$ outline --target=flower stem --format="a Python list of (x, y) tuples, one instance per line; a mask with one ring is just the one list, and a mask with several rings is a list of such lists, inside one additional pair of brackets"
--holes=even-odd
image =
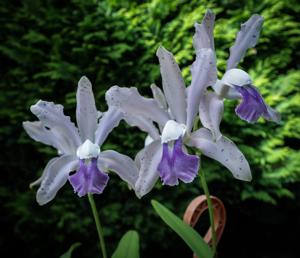
[(92, 194), (88, 193), (88, 197), (92, 211), (93, 215), (97, 230), (99, 239), (99, 244), (102, 254), (103, 258), (107, 258), (107, 256), (105, 244), (103, 234), (103, 230), (101, 225), (100, 222), (99, 216), (94, 199)]
[(210, 223), (212, 231), (212, 250), (214, 255), (216, 252), (217, 241), (215, 229), (214, 217), (214, 213), (212, 205), (212, 203), (206, 180), (205, 178), (204, 171), (202, 170), (200, 170), (199, 174), (202, 187), (206, 196), (208, 207)]

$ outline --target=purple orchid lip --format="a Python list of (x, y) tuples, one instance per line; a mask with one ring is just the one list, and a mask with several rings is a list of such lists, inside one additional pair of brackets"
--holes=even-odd
[(89, 193), (96, 194), (101, 194), (106, 186), (109, 179), (109, 176), (98, 169), (97, 164), (97, 158), (92, 158), (90, 162), (91, 163), (86, 164), (84, 159), (80, 159), (80, 164), (79, 168), (74, 175), (69, 176), (69, 181), (73, 187), (75, 193), (77, 193), (79, 197), (81, 197)]
[(168, 144), (166, 143), (163, 144), (163, 152), (161, 161), (158, 167), (158, 170), (163, 184), (171, 186), (177, 185), (179, 183), (179, 179), (185, 183), (189, 183), (193, 181), (196, 176), (198, 172), (199, 166), (199, 156), (191, 155), (184, 153), (182, 149), (183, 145), (182, 141), (182, 137), (181, 137), (175, 141), (174, 146), (172, 152), (170, 152)]
[(253, 123), (257, 121), (261, 116), (268, 120), (270, 120), (278, 123), (280, 121), (280, 117), (279, 113), (267, 105), (258, 91), (253, 85), (247, 85), (242, 87), (238, 86), (234, 86), (237, 91), (242, 95), (242, 102), (236, 107), (235, 111), (238, 116), (243, 120), (245, 120), (250, 123)]

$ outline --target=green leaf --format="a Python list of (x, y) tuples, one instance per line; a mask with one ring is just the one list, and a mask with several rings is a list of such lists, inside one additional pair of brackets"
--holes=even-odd
[(132, 230), (130, 230), (122, 237), (119, 243), (117, 248), (114, 253), (113, 252), (112, 258), (139, 258), (139, 236), (137, 232)]
[(166, 224), (180, 236), (191, 249), (198, 257), (209, 258), (213, 258), (213, 254), (211, 249), (210, 248), (199, 234), (191, 227), (185, 223), (173, 213), (161, 204), (158, 202), (152, 199), (151, 203), (157, 213)]
[(72, 256), (72, 252), (82, 244), (78, 242), (77, 242), (73, 244), (72, 244), (68, 251), (59, 257), (62, 258), (71, 258)]

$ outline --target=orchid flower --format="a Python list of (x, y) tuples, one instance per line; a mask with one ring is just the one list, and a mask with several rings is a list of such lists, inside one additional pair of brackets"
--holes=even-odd
[[(135, 185), (135, 189), (137, 196), (141, 197), (150, 191), (160, 176), (163, 184), (173, 186), (178, 184), (180, 180), (186, 183), (192, 182), (197, 175), (200, 161), (199, 156), (187, 154), (186, 147), (196, 147), (205, 155), (218, 161), (230, 170), (235, 178), (248, 181), (252, 179), (249, 165), (244, 156), (233, 142), (220, 134), (219, 126), (223, 111), (223, 101), (218, 98), (217, 94), (206, 92), (207, 87), (215, 84), (217, 78), (216, 63), (214, 52), (210, 47), (202, 48), (202, 43), (198, 42), (198, 38), (195, 34), (194, 39), (194, 45), (196, 49), (196, 59), (191, 68), (192, 78), (191, 86), (186, 88), (180, 69), (172, 54), (161, 46), (156, 52), (159, 60), (162, 79), (163, 91), (154, 85), (151, 86), (154, 99), (142, 97), (136, 88), (125, 88), (114, 86), (106, 92), (106, 101), (110, 107), (115, 107), (123, 112), (125, 121), (127, 115), (135, 119), (134, 123), (130, 120), (129, 124), (137, 126), (150, 135), (146, 139), (146, 146), (137, 154), (135, 161), (139, 170), (139, 175)], [(200, 106), (202, 110), (200, 118), (208, 128), (201, 128), (193, 132), (193, 126)], [(153, 122), (157, 123), (160, 131), (154, 126)]]
[[(39, 121), (31, 122), (28, 121), (23, 123), (24, 128), (30, 137), (39, 142), (52, 146), (58, 150), (59, 156), (54, 158), (49, 161), (40, 178), (31, 184), (31, 186), (40, 184), (36, 197), (37, 201), (40, 205), (44, 205), (53, 199), (61, 187), (69, 180), (75, 192), (81, 197), (88, 193), (97, 194), (101, 194), (107, 184), (109, 177), (106, 172), (111, 170), (118, 174), (123, 180), (133, 187), (137, 179), (138, 173), (137, 169), (133, 161), (128, 157), (112, 150), (100, 151), (101, 146), (113, 128), (117, 126), (122, 117), (121, 112), (112, 107), (102, 114), (97, 111), (96, 107), (91, 83), (86, 77), (82, 77), (78, 83), (76, 117), (78, 129), (71, 121), (69, 117), (65, 116), (63, 112), (63, 106), (41, 100), (31, 107), (31, 112), (38, 117)], [(99, 115), (103, 115), (98, 123)], [(73, 171), (77, 171), (72, 175), (69, 173)]]
[[(222, 79), (217, 81), (213, 87), (220, 98), (237, 99), (242, 99), (242, 101), (235, 109), (236, 114), (242, 119), (250, 123), (256, 122), (261, 116), (268, 120), (280, 123), (280, 114), (265, 103), (257, 88), (253, 84), (253, 82), (249, 74), (240, 69), (236, 68), (238, 64), (244, 56), (248, 48), (254, 47), (257, 43), (263, 22), (263, 17), (254, 13), (247, 22), (241, 25), (241, 29), (238, 33), (234, 44), (230, 49), (230, 55), (227, 64), (226, 72), (223, 76)], [(212, 43), (213, 41), (213, 34), (211, 29), (209, 37)]]

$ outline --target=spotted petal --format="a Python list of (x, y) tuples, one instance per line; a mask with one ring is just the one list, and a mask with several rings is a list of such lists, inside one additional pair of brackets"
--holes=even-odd
[(235, 178), (246, 181), (251, 181), (252, 177), (249, 165), (246, 159), (243, 154), (232, 141), (227, 138), (223, 135), (218, 141), (214, 141), (212, 134), (209, 130), (205, 128), (201, 128), (193, 133), (192, 134), (188, 142), (189, 146), (195, 147), (199, 149), (206, 156), (216, 160), (226, 167), (232, 173)]
[(223, 100), (220, 100), (216, 94), (212, 92), (206, 92), (206, 93), (202, 95), (202, 97), (200, 101), (199, 110), (200, 118), (202, 125), (210, 130), (215, 140), (218, 140), (221, 136), (220, 128), (219, 128), (222, 118), (224, 107)]
[(87, 77), (83, 76), (78, 83), (78, 87), (76, 96), (77, 102), (76, 115), (77, 123), (82, 141), (84, 142), (87, 138), (94, 143), (94, 135), (97, 125), (97, 111), (91, 83)]
[(157, 169), (161, 159), (162, 155), (162, 146), (159, 140), (157, 140), (148, 145), (144, 149), (140, 151), (136, 157), (135, 161), (139, 170), (139, 175), (135, 185), (135, 189), (136, 195), (140, 198), (150, 192), (154, 186), (159, 177), (159, 174)]
[(120, 109), (124, 113), (132, 115), (136, 115), (145, 117), (157, 122), (159, 124), (163, 125), (169, 120), (169, 116), (166, 111), (159, 107), (154, 99), (146, 98), (141, 96), (136, 88), (132, 87), (128, 88), (113, 86), (106, 93), (106, 100), (109, 106), (114, 106)]
[(185, 183), (189, 183), (193, 181), (196, 176), (198, 172), (199, 166), (199, 157), (192, 155), (187, 154), (183, 152), (182, 147), (183, 147), (182, 142), (182, 137), (175, 141), (173, 149), (171, 153), (167, 143), (163, 144), (163, 153), (161, 161), (158, 167), (158, 171), (160, 172), (160, 176), (162, 180), (163, 184), (171, 186), (177, 185), (179, 183), (179, 179)]
[(196, 60), (193, 64), (191, 69), (192, 75), (192, 82), (190, 87), (188, 91), (187, 117), (187, 129), (189, 133), (192, 128), (195, 117), (198, 111), (201, 97), (208, 86), (214, 85), (217, 79), (217, 75), (216, 64), (215, 56), (212, 50), (205, 48), (207, 49), (202, 49), (197, 52)]
[(175, 59), (171, 52), (167, 51), (164, 47), (159, 47), (156, 54), (159, 60), (160, 65), (160, 69), (162, 80), (163, 89), (167, 102), (172, 114), (177, 122), (182, 123), (186, 123), (186, 89), (184, 81), (179, 67), (175, 60)]
[(70, 172), (74, 170), (78, 167), (78, 160), (76, 156), (70, 155), (64, 155), (54, 160), (51, 160), (49, 164), (46, 167), (42, 177), (43, 177), (40, 187), (37, 192), (36, 198), (38, 203), (41, 205), (43, 205), (51, 201), (56, 195), (58, 191), (67, 181)]
[(133, 160), (127, 156), (111, 150), (107, 150), (109, 151), (104, 151), (100, 153), (100, 155), (98, 159), (98, 166), (104, 170), (104, 171), (108, 171), (110, 170), (114, 172), (118, 175), (119, 175), (121, 179), (128, 183), (133, 189), (134, 187), (138, 177), (138, 170)]
[(36, 104), (31, 106), (31, 112), (37, 116), (42, 123), (44, 127), (51, 131), (52, 134), (56, 137), (58, 142), (64, 143), (66, 145), (62, 153), (69, 153), (68, 150), (72, 150), (76, 151), (77, 147), (81, 144), (81, 141), (78, 133), (78, 129), (75, 127), (74, 123), (71, 122), (70, 117), (65, 116), (63, 112), (63, 105), (57, 105), (52, 102), (48, 102), (39, 100)]
[(227, 66), (226, 70), (228, 70), (237, 67), (238, 64), (244, 56), (248, 48), (254, 47), (257, 43), (264, 19), (260, 16), (256, 14), (253, 14), (247, 22), (241, 25), (241, 29), (238, 33), (234, 44), (230, 49), (230, 54), (229, 58), (227, 62)]

